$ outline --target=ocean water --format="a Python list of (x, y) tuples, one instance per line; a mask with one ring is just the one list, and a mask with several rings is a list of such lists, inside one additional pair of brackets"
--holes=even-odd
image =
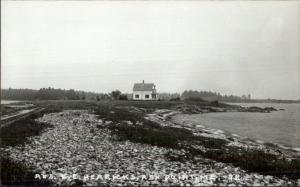
[(13, 100), (1, 100), (1, 104), (4, 105), (8, 104), (17, 103), (21, 101)]
[(295, 149), (300, 150), (300, 104), (280, 104), (258, 103), (234, 103), (238, 105), (248, 107), (250, 106), (267, 107), (273, 107), (277, 109), (286, 109), (283, 111), (276, 111), (269, 113), (261, 113), (239, 112), (210, 113), (204, 114), (199, 114), (185, 115), (175, 116), (178, 120), (191, 123), (202, 125), (210, 128), (219, 129), (231, 134), (236, 134), (243, 137), (247, 137), (256, 140), (273, 143), (287, 147), (291, 147)]

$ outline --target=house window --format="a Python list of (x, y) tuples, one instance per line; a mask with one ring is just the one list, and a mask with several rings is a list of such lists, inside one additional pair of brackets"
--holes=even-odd
[(139, 95), (137, 94), (136, 93), (135, 98), (139, 98)]
[(148, 93), (147, 95), (146, 93), (145, 98), (147, 98), (148, 100), (149, 96)]

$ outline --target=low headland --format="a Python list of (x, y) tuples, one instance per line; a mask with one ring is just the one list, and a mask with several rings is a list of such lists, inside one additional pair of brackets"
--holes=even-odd
[[(199, 125), (180, 123), (173, 118), (174, 115), (187, 114), (196, 114), (214, 112), (271, 112), (279, 109), (272, 108), (244, 107), (215, 102), (189, 100), (183, 101), (66, 101), (31, 101), (26, 104), (33, 108), (43, 109), (31, 113), (7, 125), (1, 125), (1, 151), (5, 154), (1, 154), (1, 180), (3, 185), (16, 184), (45, 185), (150, 185), (193, 185), (197, 186), (210, 185), (244, 185), (248, 186), (279, 185), (297, 185), (300, 175), (300, 158), (298, 152), (282, 148), (270, 143), (262, 143), (236, 136), (229, 136), (217, 130), (213, 130)], [(1, 105), (1, 115), (14, 115), (21, 110)]]

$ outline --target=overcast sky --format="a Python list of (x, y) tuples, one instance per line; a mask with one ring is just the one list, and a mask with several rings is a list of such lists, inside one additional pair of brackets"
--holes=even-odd
[(1, 82), (2, 88), (29, 88), (38, 89), (42, 87), (71, 88), (82, 90), (100, 92), (109, 92), (114, 89), (119, 89), (123, 92), (131, 92), (134, 82), (152, 82), (156, 84), (158, 92), (181, 92), (187, 89), (202, 90), (209, 90), (229, 94), (241, 95), (249, 93), (255, 98), (300, 99), (300, 6), (298, 1), (283, 2), (277, 1), (244, 2), (228, 1), (224, 2), (176, 1), (152, 2), (120, 1), (111, 2), (105, 1), (65, 1), (45, 2), (28, 1), (24, 2), (16, 1), (3, 1), (1, 8), (1, 43), (2, 47), (1, 72)]

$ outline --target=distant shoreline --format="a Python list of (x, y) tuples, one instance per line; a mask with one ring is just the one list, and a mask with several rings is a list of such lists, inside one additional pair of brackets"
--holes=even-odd
[(300, 103), (300, 100), (247, 100), (243, 101), (221, 101), (219, 102), (228, 103), (280, 103), (289, 104)]
[[(299, 101), (297, 100), (253, 100), (237, 101), (223, 101), (221, 100), (218, 102), (223, 103), (235, 104), (244, 103), (276, 103), (281, 104), (279, 103), (288, 104), (298, 104), (300, 103), (300, 99)], [(17, 100), (5, 99), (1, 99), (1, 104), (8, 104), (20, 102), (24, 102), (29, 101), (27, 102), (34, 101), (38, 101), (36, 100)], [(94, 101), (92, 100), (84, 100), (87, 101)], [(56, 101), (60, 101), (62, 100), (58, 100)], [(50, 100), (48, 101), (53, 101), (51, 100)]]

